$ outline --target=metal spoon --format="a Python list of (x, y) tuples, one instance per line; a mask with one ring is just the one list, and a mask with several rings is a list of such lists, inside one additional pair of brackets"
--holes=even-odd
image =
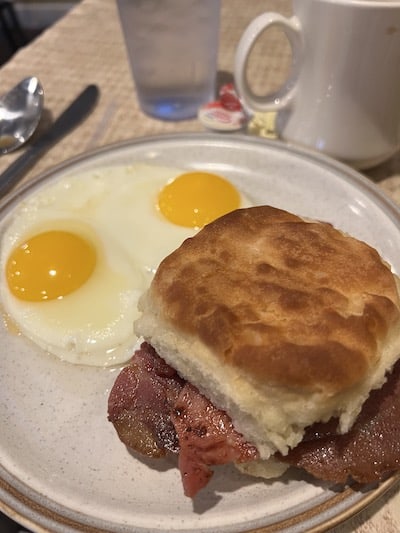
[(31, 136), (39, 123), (43, 107), (44, 99), (44, 92), (41, 84), (37, 77), (30, 77), (23, 80), (7, 93), (0, 98), (0, 154), (6, 154), (16, 149), (26, 142)]

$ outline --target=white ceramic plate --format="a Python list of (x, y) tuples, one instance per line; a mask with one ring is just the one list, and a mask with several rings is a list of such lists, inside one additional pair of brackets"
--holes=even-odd
[[(117, 374), (113, 371), (65, 364), (42, 352), (2, 327), (0, 331), (0, 458), (0, 509), (34, 531), (71, 532), (175, 532), (232, 533), (254, 530), (287, 532), (323, 531), (345, 519), (381, 494), (392, 484), (391, 479), (375, 491), (360, 492), (349, 489), (341, 493), (301, 476), (289, 476), (276, 482), (264, 482), (242, 476), (233, 468), (219, 468), (209, 485), (193, 502), (182, 495), (179, 473), (172, 463), (165, 461), (140, 461), (133, 457), (120, 442), (106, 415), (108, 394)], [(265, 203), (292, 211), (300, 215), (326, 220), (375, 246), (396, 271), (400, 273), (400, 214), (398, 209), (371, 183), (349, 168), (319, 156), (278, 143), (249, 138), (191, 134), (143, 139), (106, 148), (69, 162), (44, 175), (0, 205), (0, 233), (18, 200), (60, 176), (112, 165), (128, 164), (139, 161), (213, 171), (225, 175), (256, 203)]]

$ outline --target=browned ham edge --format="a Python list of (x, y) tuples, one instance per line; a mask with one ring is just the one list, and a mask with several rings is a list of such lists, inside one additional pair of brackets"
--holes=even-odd
[(277, 456), (280, 460), (304, 469), (318, 479), (322, 479), (336, 483), (344, 483), (351, 479), (362, 484), (372, 483), (381, 480), (387, 475), (400, 469), (400, 362), (398, 361), (382, 388), (372, 391), (364, 404), (361, 412), (349, 432), (342, 435), (336, 433), (337, 420), (332, 420), (325, 424), (315, 424), (308, 428), (302, 442), (286, 456)]
[[(108, 417), (113, 424), (122, 442), (130, 448), (148, 457), (161, 457), (169, 453), (179, 454), (179, 465), (185, 495), (192, 498), (207, 484), (213, 473), (211, 466), (250, 461), (259, 458), (258, 450), (236, 431), (228, 415), (215, 407), (196, 388), (178, 376), (175, 370), (165, 363), (148, 343), (143, 343), (130, 362), (119, 374), (110, 393), (108, 405)], [(399, 469), (400, 447), (400, 363), (397, 363), (387, 382), (381, 389), (372, 392), (350, 432), (342, 436), (336, 433), (337, 420), (332, 420), (326, 424), (315, 424), (308, 429), (302, 442), (285, 456), (276, 453), (277, 458), (293, 466), (303, 468), (317, 478), (342, 484), (351, 478), (363, 484), (378, 481), (387, 474)]]
[(179, 443), (176, 431), (171, 420), (170, 414), (185, 382), (179, 377), (177, 373), (158, 356), (153, 348), (147, 344), (143, 344), (133, 357), (128, 366), (123, 369), (117, 378), (110, 393), (108, 403), (108, 415), (123, 443), (142, 454), (151, 457), (163, 457), (168, 451), (177, 453), (179, 449)]

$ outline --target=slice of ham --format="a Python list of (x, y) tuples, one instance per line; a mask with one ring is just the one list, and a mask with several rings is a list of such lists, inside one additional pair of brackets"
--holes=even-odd
[(258, 457), (257, 449), (245, 441), (242, 435), (235, 430), (231, 421), (226, 413), (216, 408), (195, 388), (179, 377), (177, 373), (160, 358), (149, 344), (143, 343), (130, 362), (119, 374), (110, 393), (108, 404), (108, 418), (113, 424), (122, 442), (129, 447), (144, 455), (151, 457), (160, 457), (169, 452), (179, 453), (179, 465), (185, 494), (193, 498), (208, 482), (213, 473), (209, 466), (238, 462), (250, 461)]
[(400, 469), (400, 360), (389, 375), (386, 383), (379, 389), (372, 391), (364, 404), (361, 412), (349, 432), (342, 435), (336, 433), (337, 420), (331, 420), (325, 424), (315, 424), (308, 428), (302, 442), (286, 456), (278, 456), (279, 459), (292, 465), (302, 468), (317, 478), (337, 483), (344, 483), (350, 478), (357, 482), (364, 484), (379, 481), (389, 474)]

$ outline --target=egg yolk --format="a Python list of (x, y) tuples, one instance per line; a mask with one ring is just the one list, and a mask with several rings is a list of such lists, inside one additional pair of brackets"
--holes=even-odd
[(193, 228), (200, 228), (227, 213), (236, 209), (240, 206), (240, 195), (234, 186), (222, 177), (207, 172), (189, 172), (179, 176), (165, 186), (159, 193), (157, 206), (160, 212), (171, 222), (181, 226)]
[(80, 236), (66, 231), (53, 230), (37, 234), (13, 250), (6, 264), (6, 277), (9, 288), (13, 295), (21, 300), (35, 302), (59, 299), (71, 293), (83, 285), (91, 275), (96, 265), (96, 252), (92, 244)]

